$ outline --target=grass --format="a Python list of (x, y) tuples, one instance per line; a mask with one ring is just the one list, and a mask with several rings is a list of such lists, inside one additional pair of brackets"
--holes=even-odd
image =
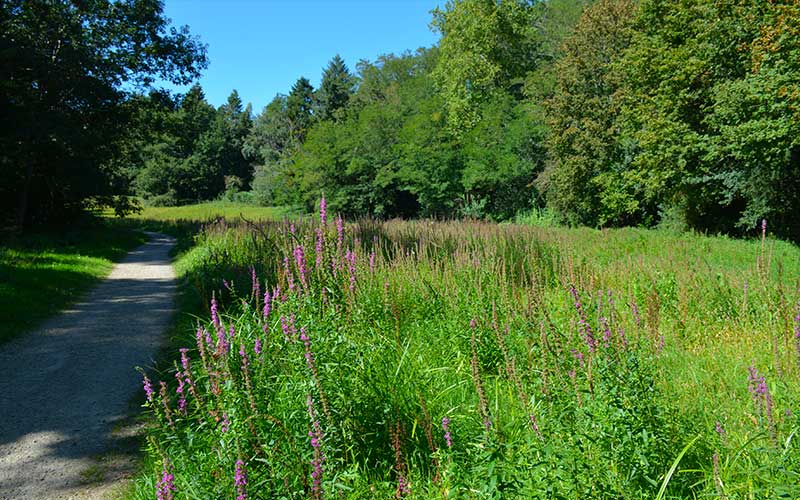
[(139, 214), (132, 218), (151, 221), (188, 221), (207, 222), (222, 217), (229, 219), (237, 219), (242, 217), (251, 221), (277, 220), (292, 213), (290, 209), (282, 207), (264, 207), (240, 203), (217, 201), (197, 204), (173, 207), (147, 207)]
[(140, 232), (126, 229), (112, 229), (107, 225), (96, 222), (83, 223), (68, 229), (56, 231), (37, 232), (9, 238), (0, 246), (0, 318), (0, 342), (5, 342), (40, 325), (43, 321), (77, 301), (95, 284), (110, 272), (114, 262), (122, 257), (129, 251), (147, 240), (146, 236)]
[[(176, 497), (323, 498), (795, 498), (800, 494), (800, 452), (793, 438), (800, 429), (800, 345), (796, 339), (800, 253), (795, 246), (771, 239), (746, 241), (630, 229), (607, 231), (466, 223), (360, 221), (338, 232), (333, 223), (265, 221), (256, 225), (221, 222), (206, 226), (177, 263), (196, 298), (217, 303), (200, 326), (185, 324), (174, 340), (187, 349), (156, 376), (169, 382), (148, 399), (147, 459), (129, 498), (151, 498), (157, 489), (176, 488)], [(269, 307), (265, 314), (264, 290), (268, 291)]]

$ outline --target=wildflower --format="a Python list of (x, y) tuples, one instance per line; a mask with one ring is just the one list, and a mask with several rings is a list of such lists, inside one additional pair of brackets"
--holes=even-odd
[(603, 340), (605, 348), (610, 348), (611, 342), (611, 338), (612, 334), (607, 319), (604, 317), (599, 320), (603, 328)]
[(144, 376), (143, 380), (143, 384), (144, 390), (146, 394), (147, 400), (148, 402), (152, 402), (154, 398), (154, 391), (151, 383), (148, 377)]
[(444, 438), (448, 448), (452, 448), (452, 440), (450, 431), (449, 427), (450, 419), (446, 416), (442, 418), (442, 429), (445, 431)]
[(181, 354), (181, 365), (184, 371), (188, 372), (190, 368), (189, 364), (188, 349), (189, 348), (180, 348), (179, 351)]
[(323, 262), (324, 234), (322, 228), (317, 228), (316, 231), (315, 261), (315, 268), (318, 269), (322, 266)]
[(269, 292), (269, 290), (266, 290), (264, 294), (263, 316), (267, 320), (271, 311), (271, 298)]
[(160, 500), (173, 500), (174, 494), (177, 490), (174, 484), (174, 476), (171, 472), (171, 466), (169, 460), (165, 458), (161, 477), (157, 483), (156, 487), (157, 499)]
[(187, 404), (184, 391), (185, 383), (184, 379), (180, 371), (175, 373), (175, 377), (178, 383), (178, 385), (175, 392), (179, 395), (178, 408), (182, 413), (186, 414), (186, 406)]
[(301, 283), (304, 289), (307, 288), (306, 273), (306, 263), (303, 246), (297, 246), (294, 250), (294, 254), (300, 278)]
[(254, 345), (254, 351), (256, 355), (260, 355), (262, 351), (262, 344), (261, 339), (256, 339)]
[(281, 316), (280, 320), (283, 333), (285, 341), (289, 342), (293, 342), (293, 337), (296, 332), (294, 324), (294, 313), (288, 318), (285, 316)]
[(715, 452), (712, 457), (713, 478), (718, 497), (722, 500), (725, 500), (724, 490), (720, 472), (720, 459), (719, 454)]
[(220, 427), (221, 432), (226, 433), (230, 430), (230, 422), (228, 414), (224, 411), (223, 414), (222, 421)]
[(337, 253), (341, 254), (341, 250), (343, 246), (344, 240), (344, 230), (343, 221), (341, 215), (338, 215), (336, 220), (337, 236)]
[(211, 307), (210, 309), (212, 321), (216, 330), (219, 331), (221, 328), (221, 323), (218, 310), (218, 304), (216, 298), (212, 292)]
[(236, 490), (237, 495), (236, 500), (246, 500), (247, 496), (246, 491), (247, 479), (247, 475), (244, 462), (240, 459), (236, 461), (235, 468), (235, 472), (234, 483)]
[(320, 220), (323, 227), (328, 225), (327, 224), (327, 204), (324, 196), (323, 196), (320, 201), (319, 210), (320, 208)]
[(369, 256), (369, 265), (370, 273), (374, 273), (375, 263), (376, 254), (374, 248), (373, 248)]

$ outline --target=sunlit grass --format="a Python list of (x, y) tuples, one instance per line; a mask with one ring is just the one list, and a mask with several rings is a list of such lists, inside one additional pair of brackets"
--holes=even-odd
[(210, 202), (190, 205), (171, 207), (145, 207), (141, 213), (133, 216), (133, 218), (140, 219), (163, 221), (173, 221), (182, 220), (206, 222), (222, 217), (229, 219), (235, 219), (244, 218), (251, 221), (278, 220), (292, 213), (289, 209), (282, 207), (264, 207), (247, 204), (220, 201)]
[(145, 242), (147, 238), (142, 233), (121, 229), (113, 229), (104, 225), (99, 225), (26, 235), (0, 245), (0, 332), (0, 342), (4, 342), (37, 326), (44, 320), (82, 297), (88, 289), (111, 271), (114, 261), (124, 256), (126, 252)]

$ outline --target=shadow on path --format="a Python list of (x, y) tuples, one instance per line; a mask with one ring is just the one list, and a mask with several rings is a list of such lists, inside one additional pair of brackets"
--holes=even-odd
[(0, 499), (75, 497), (87, 478), (86, 469), (92, 467), (98, 454), (117, 448), (130, 449), (125, 437), (114, 436), (114, 431), (131, 412), (130, 397), (141, 388), (141, 377), (135, 370), (136, 366), (149, 366), (163, 339), (163, 333), (175, 311), (174, 296), (177, 282), (170, 263), (169, 251), (174, 244), (174, 239), (158, 234), (151, 234), (151, 241), (135, 250), (115, 266), (110, 276), (93, 290), (84, 300), (45, 323), (39, 330), (16, 339), (0, 348)]

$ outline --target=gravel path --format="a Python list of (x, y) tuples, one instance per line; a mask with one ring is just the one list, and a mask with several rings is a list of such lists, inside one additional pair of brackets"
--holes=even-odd
[(168, 254), (175, 241), (165, 235), (150, 233), (151, 241), (133, 251), (117, 264), (108, 278), (91, 291), (84, 300), (50, 320), (37, 331), (22, 336), (0, 347), (0, 499), (107, 498), (131, 468), (131, 443), (136, 441), (125, 430), (132, 414), (132, 397), (141, 387), (141, 377), (133, 368), (149, 366), (163, 339), (163, 332), (173, 315), (176, 280)]

